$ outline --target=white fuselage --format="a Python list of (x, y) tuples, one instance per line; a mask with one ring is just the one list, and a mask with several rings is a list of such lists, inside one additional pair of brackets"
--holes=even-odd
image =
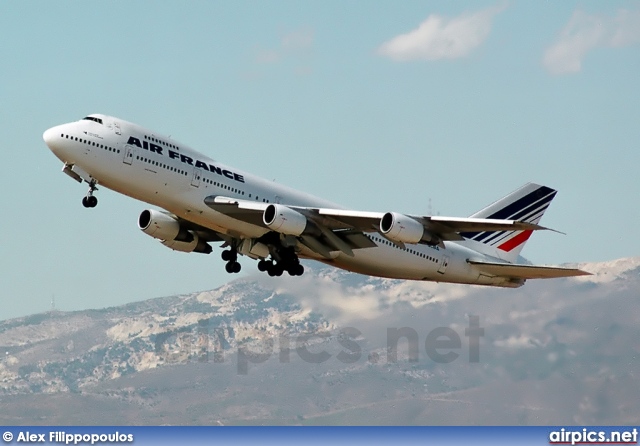
[[(244, 222), (213, 210), (205, 204), (204, 199), (209, 196), (221, 196), (259, 202), (274, 203), (296, 206), (342, 208), (335, 204), (222, 164), (192, 149), (137, 125), (104, 115), (90, 115), (101, 121), (83, 120), (51, 128), (45, 132), (44, 139), (55, 155), (83, 178), (133, 198), (162, 208), (179, 217), (222, 234), (241, 239), (260, 237), (270, 230), (265, 227)], [(369, 275), (392, 278), (516, 287), (523, 283), (503, 278), (484, 275), (466, 261), (491, 258), (454, 242), (444, 242), (444, 247), (424, 245), (408, 245), (402, 249), (375, 232), (366, 234), (379, 246), (353, 250), (353, 258), (339, 251), (332, 252), (333, 259), (328, 260), (305, 248), (299, 253), (300, 257), (315, 259), (343, 269)]]

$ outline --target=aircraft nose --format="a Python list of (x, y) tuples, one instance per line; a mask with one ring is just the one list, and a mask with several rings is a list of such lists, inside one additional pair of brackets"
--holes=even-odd
[(53, 127), (48, 129), (43, 133), (43, 139), (46, 144), (49, 148), (52, 148), (56, 135), (58, 134), (57, 127)]
[(43, 133), (43, 139), (48, 148), (59, 158), (61, 159), (65, 156), (66, 150), (62, 135), (65, 133), (64, 125), (60, 126), (56, 126), (48, 129)]

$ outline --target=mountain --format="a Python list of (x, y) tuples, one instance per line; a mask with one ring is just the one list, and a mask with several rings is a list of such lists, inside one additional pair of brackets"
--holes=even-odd
[(305, 276), (273, 278), (258, 274), (235, 280), (215, 290), (148, 300), (111, 308), (73, 312), (49, 312), (0, 322), (0, 423), (5, 424), (461, 424), (640, 424), (640, 312), (637, 305), (640, 286), (640, 258), (577, 265), (594, 276), (530, 282), (516, 290), (374, 278), (308, 264)]

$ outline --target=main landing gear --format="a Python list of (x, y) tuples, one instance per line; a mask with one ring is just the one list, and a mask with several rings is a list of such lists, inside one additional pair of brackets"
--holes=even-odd
[(269, 276), (281, 276), (286, 270), (290, 276), (301, 276), (304, 272), (304, 267), (300, 263), (288, 264), (283, 264), (283, 262), (275, 262), (272, 260), (263, 260), (258, 261), (258, 268), (260, 271), (267, 272)]
[(85, 208), (92, 208), (96, 207), (98, 202), (97, 198), (93, 195), (94, 191), (97, 190), (97, 189), (95, 181), (93, 181), (89, 183), (89, 189), (86, 196), (82, 199), (82, 203)]
[(301, 276), (304, 272), (304, 266), (300, 265), (300, 260), (295, 252), (292, 248), (281, 248), (276, 253), (277, 261), (273, 260), (267, 260), (263, 259), (258, 262), (258, 269), (261, 271), (266, 271), (271, 277), (276, 276), (281, 276), (285, 271), (289, 273), (290, 276)]
[[(281, 244), (270, 243), (265, 240), (261, 240), (262, 243), (269, 243), (270, 247), (270, 259), (264, 258), (258, 261), (258, 269), (263, 272), (267, 272), (271, 276), (281, 276), (285, 271), (291, 276), (301, 276), (304, 272), (304, 268), (300, 263), (299, 258), (293, 247), (290, 246), (286, 247)], [(228, 273), (237, 273), (241, 271), (241, 266), (238, 262), (238, 244), (234, 241), (225, 245), (229, 248), (221, 252), (221, 257), (226, 263), (225, 268)]]
[(227, 262), (225, 268), (228, 273), (239, 273), (241, 270), (241, 264), (237, 260), (237, 250), (232, 248), (221, 252), (222, 259)]

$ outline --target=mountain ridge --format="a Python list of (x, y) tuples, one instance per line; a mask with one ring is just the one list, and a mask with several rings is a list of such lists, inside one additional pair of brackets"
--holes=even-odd
[[(301, 278), (250, 276), (235, 280), (213, 290), (151, 299), (117, 307), (69, 312), (48, 312), (0, 322), (0, 397), (21, 415), (0, 415), (0, 421), (8, 424), (107, 423), (156, 424), (239, 424), (255, 422), (271, 424), (452, 424), (461, 423), (524, 424), (637, 423), (640, 408), (637, 377), (640, 353), (636, 340), (640, 334), (636, 295), (640, 285), (640, 257), (579, 265), (594, 276), (530, 282), (518, 290), (373, 278), (315, 265)], [(479, 361), (472, 361), (472, 317), (477, 317), (483, 334), (477, 339)], [(433, 350), (433, 332), (449, 340), (449, 347)], [(439, 350), (452, 352), (452, 362), (442, 362)], [(491, 407), (492, 415), (476, 409)]]

